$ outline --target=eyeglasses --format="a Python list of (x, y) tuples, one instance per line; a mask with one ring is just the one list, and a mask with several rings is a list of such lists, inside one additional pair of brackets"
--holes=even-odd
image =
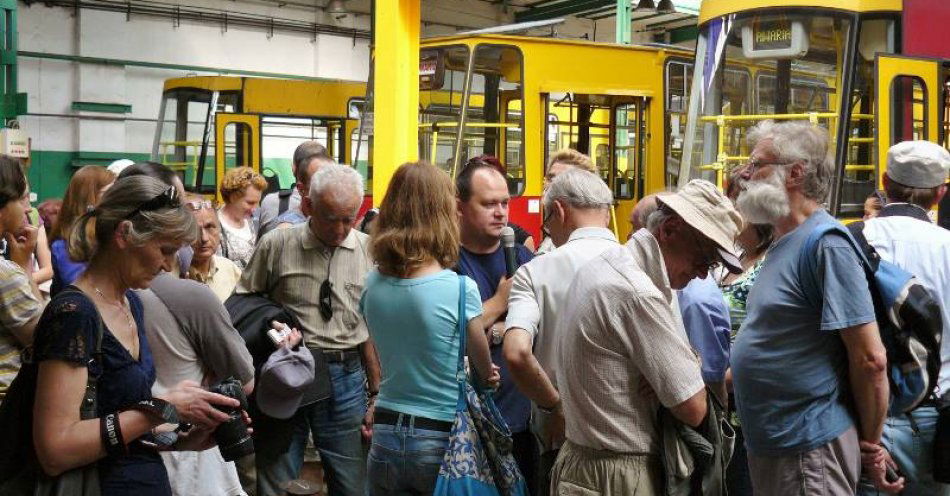
[(780, 162), (760, 160), (750, 160), (745, 163), (743, 167), (748, 169), (748, 174), (753, 174), (756, 170), (769, 165), (789, 165), (795, 162)]
[[(698, 250), (703, 250), (699, 252), (703, 258), (701, 262), (702, 266), (704, 267), (706, 272), (712, 271), (714, 269), (719, 266), (720, 262), (719, 256), (715, 247), (710, 250), (708, 249), (704, 250), (702, 249), (703, 245), (704, 245), (699, 238), (695, 229), (691, 227), (687, 227), (688, 230), (693, 238), (697, 251)], [(706, 244), (708, 247), (708, 241)]]
[(199, 211), (203, 209), (212, 209), (213, 207), (212, 202), (206, 200), (202, 201), (195, 200), (184, 203), (188, 208), (193, 211)]
[(153, 211), (170, 208), (176, 208), (181, 206), (178, 189), (173, 186), (169, 186), (163, 192), (142, 204), (123, 218), (130, 219), (143, 212)]

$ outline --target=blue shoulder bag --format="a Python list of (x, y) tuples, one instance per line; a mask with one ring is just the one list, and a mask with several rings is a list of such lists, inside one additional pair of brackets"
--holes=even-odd
[(494, 403), (490, 392), (482, 389), (473, 368), (471, 380), (466, 374), (464, 360), (466, 355), (467, 325), (465, 306), (465, 276), (459, 276), (458, 334), (460, 341), (457, 370), (459, 389), (455, 418), (433, 496), (527, 496), (525, 481), (511, 452), (511, 432)]

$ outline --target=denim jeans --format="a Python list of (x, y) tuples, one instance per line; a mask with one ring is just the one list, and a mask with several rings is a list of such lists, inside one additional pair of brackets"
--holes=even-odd
[(276, 459), (261, 459), (260, 455), (257, 460), (258, 480), (258, 496), (282, 495), (280, 484), (298, 478), (303, 463), (304, 452), (308, 437), (312, 433), (315, 446), (320, 455), (330, 496), (365, 496), (366, 451), (363, 445), (360, 430), (366, 411), (365, 373), (359, 359), (328, 364), (332, 388), (332, 398), (302, 407), (293, 419), (298, 423), (288, 451)]
[(373, 428), (373, 438), (367, 461), (367, 468), (369, 491), (370, 496), (411, 495), (432, 495), (449, 438), (449, 432), (414, 428), (414, 419), (410, 419), (408, 423), (403, 420), (405, 414), (400, 414), (398, 426), (376, 423)]
[[(933, 478), (933, 446), (938, 414), (935, 407), (922, 407), (912, 412), (913, 423), (905, 416), (887, 418), (884, 427), (882, 442), (898, 466), (905, 479), (905, 490), (900, 494), (910, 496), (950, 496), (950, 485), (935, 482)], [(864, 496), (883, 495), (864, 481), (858, 493)], [(912, 427), (916, 423), (917, 431)]]

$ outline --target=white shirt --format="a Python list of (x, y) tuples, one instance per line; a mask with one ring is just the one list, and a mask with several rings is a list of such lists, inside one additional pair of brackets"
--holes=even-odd
[(562, 305), (574, 276), (581, 267), (606, 250), (618, 244), (613, 232), (605, 228), (588, 227), (574, 230), (565, 244), (541, 257), (537, 257), (519, 268), (513, 279), (505, 325), (506, 330), (515, 327), (525, 329), (532, 337), (533, 351), (541, 366), (556, 387), (557, 337), (555, 333), (558, 317), (564, 315)]
[(869, 244), (875, 248), (882, 259), (893, 263), (914, 275), (922, 285), (933, 292), (941, 305), (943, 324), (943, 340), (941, 346), (942, 365), (938, 382), (940, 393), (950, 391), (950, 231), (929, 222), (905, 215), (887, 215), (866, 221), (863, 232)]

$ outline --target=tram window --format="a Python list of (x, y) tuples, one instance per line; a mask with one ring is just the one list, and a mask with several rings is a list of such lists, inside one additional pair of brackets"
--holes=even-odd
[[(160, 132), (154, 147), (157, 160), (173, 169), (183, 177), (183, 182), (188, 190), (194, 191), (201, 190), (203, 185), (213, 189), (214, 181), (214, 115), (211, 111), (211, 102), (216, 102), (215, 112), (237, 112), (238, 92), (215, 92), (193, 88), (178, 88), (164, 92), (163, 113), (159, 118)], [(198, 171), (204, 164), (204, 174), (199, 182)]]
[[(808, 120), (811, 112), (819, 113), (819, 124), (828, 128), (831, 135), (835, 137), (837, 121), (834, 115), (848, 99), (840, 91), (842, 78), (846, 72), (841, 63), (847, 60), (849, 32), (854, 26), (850, 18), (833, 14), (817, 15), (808, 9), (787, 8), (780, 11), (754, 11), (736, 16), (730, 26), (717, 22), (708, 23), (701, 31), (697, 44), (696, 67), (710, 68), (695, 78), (699, 84), (692, 85), (689, 121), (696, 123), (695, 130), (685, 138), (682, 160), (685, 165), (682, 169), (693, 177), (719, 181), (736, 165), (747, 160), (749, 152), (745, 137), (750, 127), (774, 114), (782, 114), (781, 120)], [(800, 20), (807, 36), (807, 51), (798, 52), (796, 56), (750, 57), (742, 51), (741, 33), (751, 26), (759, 26)], [(717, 43), (717, 28), (725, 28), (728, 32), (725, 43)], [(755, 101), (750, 99), (753, 86)]]
[[(815, 111), (822, 111), (828, 109), (828, 94), (832, 91), (825, 82), (812, 78), (792, 78), (791, 83), (788, 113), (799, 113)], [(776, 75), (761, 73), (757, 77), (758, 113), (775, 113), (776, 95)]]
[(242, 122), (233, 122), (226, 125), (224, 132), (224, 141), (223, 145), (225, 170), (245, 166), (251, 167), (252, 163), (251, 159), (253, 147), (252, 142), (253, 134), (249, 125)]
[(643, 184), (643, 164), (645, 153), (646, 125), (645, 121), (646, 111), (645, 106), (646, 99), (639, 99), (635, 102), (617, 105), (614, 109), (614, 147), (612, 188), (615, 199), (631, 199), (642, 196)]
[(466, 117), (466, 125), (462, 136), (464, 147), (460, 163), (478, 155), (492, 155), (501, 159), (506, 167), (510, 193), (513, 197), (522, 194), (526, 185), (525, 178), (523, 145), (522, 86), (523, 62), (521, 52), (514, 47), (482, 44), (475, 49), (469, 103), (469, 112)]
[(893, 103), (891, 119), (892, 131), (892, 140), (891, 145), (904, 141), (917, 140), (927, 140), (927, 100), (926, 85), (920, 78), (911, 76), (898, 76), (892, 82), (890, 88), (890, 98)]
[(692, 75), (692, 62), (669, 61), (667, 65), (666, 84), (666, 165), (665, 184), (669, 186), (675, 184), (676, 178), (679, 173), (679, 168), (686, 129), (688, 102), (688, 93)]
[[(549, 121), (547, 132), (556, 131), (556, 136), (554, 149), (572, 148), (590, 156), (594, 162), (598, 172), (605, 182), (610, 182), (611, 164), (610, 153), (597, 155), (597, 147), (602, 144), (609, 144), (610, 136), (609, 132), (611, 103), (610, 96), (569, 93), (550, 93), (547, 97), (547, 114), (555, 116), (557, 120)], [(546, 139), (551, 140), (552, 136), (548, 135)]]
[(450, 172), (456, 153), (455, 148), (458, 125), (461, 119), (461, 108), (469, 51), (466, 46), (458, 45), (426, 51), (421, 55), (424, 60), (429, 60), (433, 57), (441, 58), (442, 73), (440, 79), (420, 92), (419, 135), (420, 157)]
[(290, 117), (266, 116), (261, 118), (261, 171), (266, 176), (274, 175), (278, 177), (282, 188), (288, 188), (293, 185), (292, 158), (296, 147), (306, 140), (313, 140), (319, 142), (327, 148), (334, 160), (340, 162), (342, 150), (340, 143), (342, 129), (340, 122), (307, 117)]

